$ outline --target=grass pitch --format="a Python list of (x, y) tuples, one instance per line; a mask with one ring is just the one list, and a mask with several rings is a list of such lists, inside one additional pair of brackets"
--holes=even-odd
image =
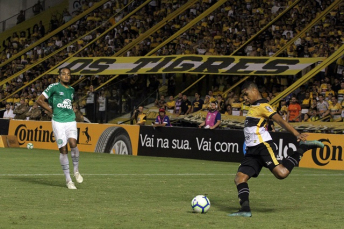
[[(78, 190), (68, 190), (65, 185), (65, 179), (59, 163), (59, 151), (17, 149), (1, 148), (0, 153), (1, 160), (0, 181), (0, 223), (0, 228), (168, 228), (343, 228), (342, 216), (344, 208), (343, 187), (344, 171), (335, 171), (295, 168), (290, 177), (282, 181), (276, 179), (268, 170), (264, 168), (259, 178), (249, 180), (252, 218), (244, 218), (228, 217), (227, 214), (239, 209), (236, 187), (233, 182), (238, 163), (230, 163), (196, 160), (149, 157), (122, 156), (105, 154), (80, 153), (80, 171), (84, 178), (84, 183), (76, 185)], [(208, 214), (192, 214), (190, 204), (192, 198), (199, 194), (206, 194), (212, 203)]]

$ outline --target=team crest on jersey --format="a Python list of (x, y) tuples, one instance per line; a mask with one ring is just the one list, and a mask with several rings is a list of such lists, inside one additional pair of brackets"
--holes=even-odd
[(273, 112), (272, 108), (268, 106), (265, 106), (265, 107), (269, 112)]
[(72, 109), (72, 104), (70, 99), (65, 99), (62, 103), (58, 103), (57, 106), (59, 108), (63, 108)]

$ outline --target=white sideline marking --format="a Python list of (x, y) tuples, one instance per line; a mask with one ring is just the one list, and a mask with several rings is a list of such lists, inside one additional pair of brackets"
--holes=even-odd
[[(83, 176), (234, 176), (237, 174), (201, 174), (203, 173), (195, 174), (191, 173), (177, 174), (86, 174), (82, 173)], [(13, 176), (63, 176), (63, 173), (59, 174), (0, 174), (0, 177)], [(311, 177), (324, 176), (344, 176), (344, 172), (343, 174), (295, 174), (295, 173), (291, 175), (294, 176), (307, 176)], [(271, 176), (271, 174), (261, 174), (258, 176), (264, 176), (268, 175)]]

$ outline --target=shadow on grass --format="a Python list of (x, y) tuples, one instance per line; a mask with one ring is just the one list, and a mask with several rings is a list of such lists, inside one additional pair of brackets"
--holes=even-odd
[(9, 177), (5, 179), (9, 179), (18, 181), (33, 184), (43, 185), (46, 186), (61, 187), (65, 188), (67, 186), (62, 182), (54, 180), (45, 179), (41, 179), (29, 177)]

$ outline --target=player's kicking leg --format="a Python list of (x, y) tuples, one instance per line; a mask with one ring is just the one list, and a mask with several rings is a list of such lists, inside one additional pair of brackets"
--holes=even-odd
[(295, 153), (283, 159), (282, 164), (284, 167), (288, 169), (289, 173), (290, 173), (295, 166), (298, 166), (299, 162), (306, 151), (318, 148), (324, 148), (324, 144), (321, 142), (317, 140), (314, 140), (310, 141), (300, 141), (298, 146), (297, 151), (293, 152)]

